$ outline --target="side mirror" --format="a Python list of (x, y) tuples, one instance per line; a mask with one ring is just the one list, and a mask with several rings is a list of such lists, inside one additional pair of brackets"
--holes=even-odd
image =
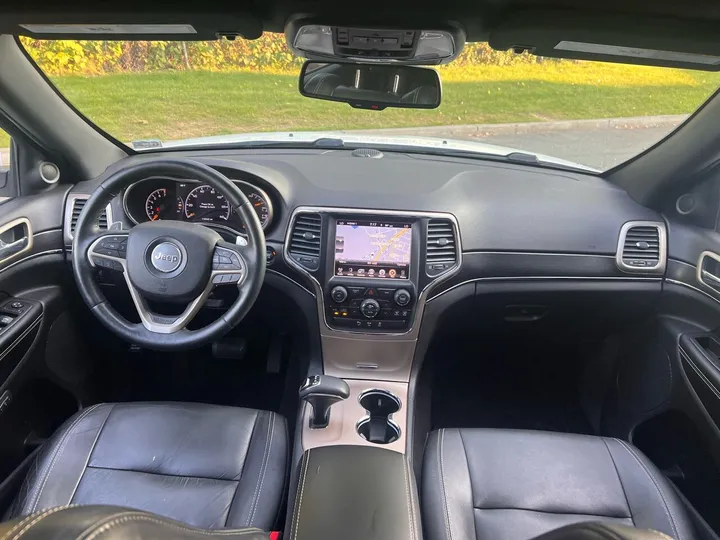
[(344, 63), (326, 63), (306, 60), (301, 70), (299, 82), (300, 93), (306, 97), (347, 103), (356, 108), (382, 110), (388, 107), (430, 109), (438, 107), (441, 101), (441, 84), (437, 72), (433, 69), (401, 65)]

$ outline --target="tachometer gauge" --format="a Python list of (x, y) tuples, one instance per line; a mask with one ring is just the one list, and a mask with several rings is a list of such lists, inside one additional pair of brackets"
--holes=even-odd
[(147, 197), (145, 206), (148, 219), (154, 221), (161, 219), (172, 219), (176, 214), (177, 210), (174, 198), (168, 196), (168, 190), (165, 188), (161, 188), (154, 191)]
[(269, 201), (264, 196), (257, 192), (252, 192), (247, 194), (247, 196), (252, 205), (254, 210), (258, 216), (264, 230), (268, 225), (271, 218), (271, 207)]
[(187, 219), (194, 221), (214, 221), (218, 219), (225, 220), (229, 219), (231, 212), (230, 204), (226, 198), (209, 185), (202, 185), (193, 189), (188, 195), (185, 202), (185, 215)]

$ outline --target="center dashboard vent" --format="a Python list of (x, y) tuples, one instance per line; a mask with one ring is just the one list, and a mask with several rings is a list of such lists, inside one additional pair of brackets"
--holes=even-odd
[(311, 213), (301, 213), (296, 216), (291, 235), (288, 250), (290, 256), (300, 265), (309, 270), (314, 271), (319, 268), (319, 264), (321, 252), (322, 223), (322, 219), (319, 214)]
[(623, 271), (639, 273), (663, 273), (666, 265), (666, 232), (664, 223), (648, 222), (631, 222), (625, 224), (621, 229), (616, 260), (618, 267)]
[[(70, 236), (72, 237), (76, 228), (80, 216), (88, 199), (80, 197), (73, 199), (72, 203), (70, 225)], [(108, 230), (108, 219), (107, 208), (100, 213), (98, 220), (98, 225), (100, 229)]]
[(426, 255), (426, 274), (431, 277), (439, 275), (454, 266), (458, 261), (458, 246), (452, 222), (447, 219), (432, 219), (428, 221), (427, 232)]

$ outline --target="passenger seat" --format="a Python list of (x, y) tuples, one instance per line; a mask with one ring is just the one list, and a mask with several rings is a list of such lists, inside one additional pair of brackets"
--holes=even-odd
[(467, 540), (471, 539), (526, 540), (569, 524), (588, 521), (601, 521), (659, 531), (677, 540), (690, 540), (693, 536), (692, 527), (683, 505), (666, 479), (639, 450), (621, 440), (591, 436), (532, 431), (484, 429), (444, 429), (430, 433), (424, 457), (422, 484), (422, 514), (426, 540)]

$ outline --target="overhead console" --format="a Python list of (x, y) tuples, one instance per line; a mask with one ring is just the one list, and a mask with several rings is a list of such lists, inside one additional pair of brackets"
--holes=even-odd
[(431, 285), (452, 274), (459, 268), (461, 254), (458, 228), (454, 216), (447, 214), (396, 212), (375, 212), (368, 210), (305, 207), (297, 209), (292, 218), (285, 245), (286, 260), (297, 269), (310, 276), (316, 285), (321, 316), (327, 328), (343, 332), (393, 334), (408, 333), (419, 319), (418, 312)]

